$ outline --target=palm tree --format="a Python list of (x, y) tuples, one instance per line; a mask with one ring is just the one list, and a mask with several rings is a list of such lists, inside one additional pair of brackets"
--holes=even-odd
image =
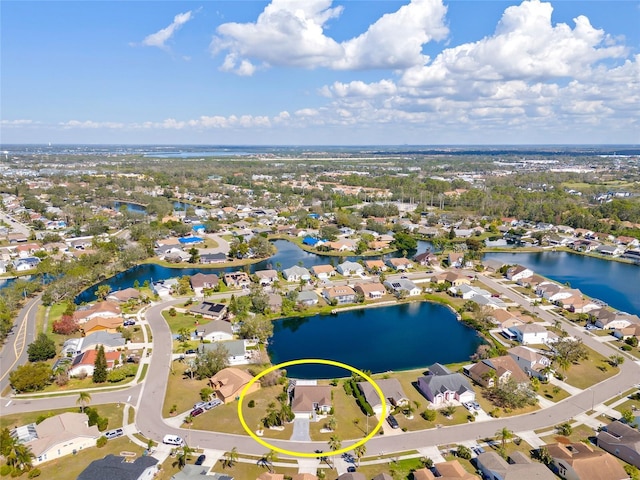
[(232, 468), (234, 464), (238, 461), (238, 452), (237, 447), (233, 447), (231, 450), (225, 453), (225, 457), (223, 463), (224, 467)]
[(328, 443), (331, 450), (335, 451), (340, 449), (341, 447), (341, 441), (338, 435), (332, 435)]
[(507, 427), (503, 427), (502, 429), (496, 432), (496, 437), (500, 438), (501, 444), (501, 449), (504, 450), (506, 442), (511, 439), (514, 435), (512, 431), (510, 431)]
[(186, 465), (187, 461), (190, 457), (190, 454), (193, 453), (194, 449), (190, 448), (187, 444), (185, 444), (180, 451), (180, 453), (178, 457), (178, 467), (181, 469)]
[(354, 449), (354, 454), (356, 457), (358, 461), (358, 466), (360, 466), (360, 461), (362, 457), (366, 454), (366, 446), (367, 445), (364, 444), (360, 445)]
[(31, 450), (31, 448), (16, 440), (11, 446), (10, 450), (6, 457), (6, 463), (15, 470), (24, 471), (30, 470), (32, 466), (32, 461), (35, 457)]
[(329, 430), (334, 431), (336, 431), (335, 430), (337, 426), (337, 422), (335, 418), (334, 416), (330, 417), (327, 423), (327, 426)]
[(91, 394), (88, 392), (80, 392), (77, 400), (76, 403), (80, 405), (81, 411), (83, 414), (87, 405), (90, 403), (91, 399)]
[(270, 450), (269, 452), (263, 455), (259, 462), (259, 464), (261, 464), (267, 468), (268, 468), (269, 472), (273, 471), (272, 467), (273, 463), (277, 461), (277, 452), (273, 450)]

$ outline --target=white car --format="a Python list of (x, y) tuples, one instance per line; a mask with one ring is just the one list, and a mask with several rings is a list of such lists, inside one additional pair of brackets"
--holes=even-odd
[(119, 437), (124, 435), (124, 432), (122, 428), (118, 428), (118, 429), (111, 430), (104, 433), (104, 435), (107, 439), (111, 439)]
[(181, 437), (174, 435), (166, 434), (163, 439), (163, 443), (171, 445), (180, 446), (184, 445), (184, 441)]

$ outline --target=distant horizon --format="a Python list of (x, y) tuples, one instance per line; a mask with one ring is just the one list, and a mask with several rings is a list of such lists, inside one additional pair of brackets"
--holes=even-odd
[(0, 143), (0, 148), (12, 146), (42, 146), (46, 147), (65, 146), (106, 146), (171, 147), (214, 147), (218, 148), (267, 147), (345, 147), (353, 148), (364, 147), (486, 147), (596, 147), (603, 146), (640, 147), (640, 143), (519, 143), (448, 143), (402, 144), (387, 143), (371, 144), (315, 144), (311, 143), (307, 144), (266, 143), (262, 144), (258, 143), (233, 144), (205, 143), (128, 143), (124, 142), (100, 143), (64, 142), (60, 143), (48, 142), (31, 142), (16, 143)]

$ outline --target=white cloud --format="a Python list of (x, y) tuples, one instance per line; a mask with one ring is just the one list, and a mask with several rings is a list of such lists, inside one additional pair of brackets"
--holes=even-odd
[(162, 49), (166, 48), (166, 43), (174, 34), (180, 28), (192, 18), (192, 11), (189, 11), (177, 14), (174, 18), (173, 22), (168, 26), (154, 33), (149, 35), (142, 40), (142, 45), (147, 46), (154, 46)]
[(124, 128), (126, 124), (118, 122), (98, 122), (89, 120), (83, 121), (73, 120), (65, 122), (60, 122), (59, 125), (64, 129), (80, 128), (81, 129), (119, 129)]
[(9, 120), (3, 119), (3, 120), (0, 121), (1, 126), (16, 127), (21, 127), (30, 125), (39, 122), (34, 122), (33, 120), (27, 119), (21, 119)]
[(226, 23), (219, 26), (210, 47), (214, 54), (227, 52), (220, 69), (242, 75), (251, 75), (258, 68), (273, 66), (290, 66), (308, 68), (324, 67), (339, 70), (348, 70), (382, 68), (406, 68), (413, 65), (422, 65), (426, 59), (422, 52), (422, 46), (433, 39), (440, 40), (446, 37), (448, 30), (444, 22), (446, 9), (441, 0), (413, 0), (392, 13), (384, 15), (359, 36), (340, 43), (325, 34), (324, 30), (328, 21), (338, 17), (343, 11), (342, 6), (331, 8), (332, 0), (272, 0), (254, 23)]

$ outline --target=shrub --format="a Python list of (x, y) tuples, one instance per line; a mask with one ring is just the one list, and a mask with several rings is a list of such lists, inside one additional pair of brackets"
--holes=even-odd
[(108, 439), (104, 436), (102, 436), (97, 439), (96, 444), (97, 447), (100, 448), (104, 447), (107, 443)]
[(35, 478), (41, 475), (41, 473), (40, 469), (36, 468), (33, 468), (28, 474), (28, 478)]
[(5, 476), (9, 475), (12, 471), (12, 468), (8, 465), (2, 465), (2, 467), (0, 467), (0, 476)]
[(98, 411), (94, 408), (90, 407), (86, 407), (85, 410), (84, 410), (88, 417), (88, 426), (91, 426), (96, 425), (100, 417), (99, 416)]
[(460, 458), (468, 460), (471, 459), (472, 455), (471, 450), (467, 447), (463, 445), (458, 445), (457, 452), (456, 450), (456, 455)]
[(351, 382), (350, 381), (346, 381), (343, 383), (343, 387), (347, 395), (353, 395), (353, 391), (352, 389)]
[(428, 409), (422, 412), (421, 415), (424, 420), (432, 422), (436, 419), (437, 415), (436, 411)]
[(108, 425), (108, 418), (104, 417), (99, 417), (97, 424), (99, 431), (104, 431), (107, 429)]
[(63, 315), (60, 319), (52, 324), (52, 328), (54, 333), (65, 335), (69, 335), (74, 333), (80, 329), (77, 323), (71, 315)]
[(254, 400), (250, 400), (247, 405), (249, 409), (250, 408), (254, 408), (255, 406), (255, 402)]
[(40, 424), (41, 423), (46, 419), (52, 417), (54, 414), (50, 412), (48, 413), (42, 414), (37, 417), (35, 421), (36, 424)]

